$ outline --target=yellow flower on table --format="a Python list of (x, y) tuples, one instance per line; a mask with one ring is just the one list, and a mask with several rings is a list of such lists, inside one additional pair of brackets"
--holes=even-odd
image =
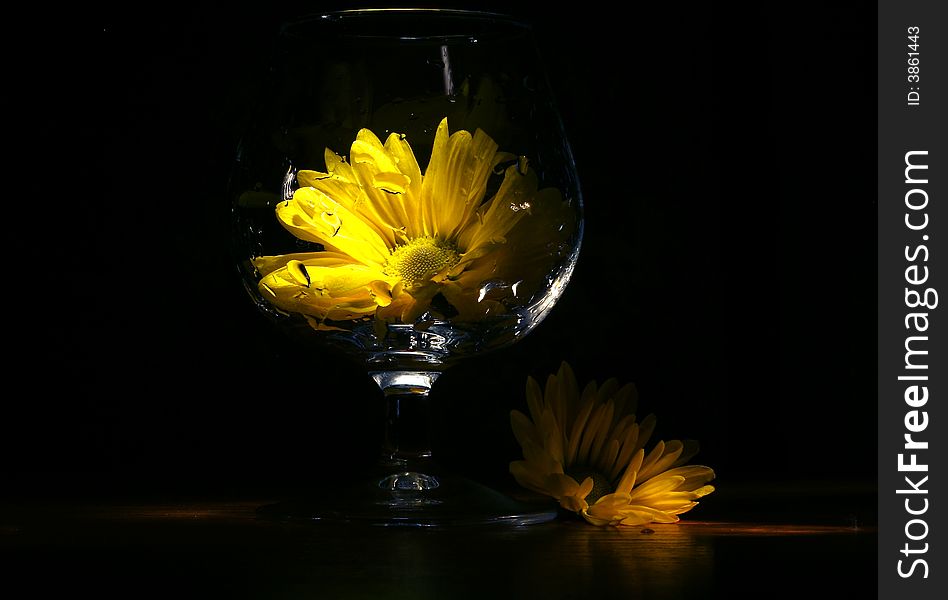
[[(413, 322), (426, 311), (439, 292), (456, 310), (458, 319), (475, 319), (504, 312), (504, 306), (479, 292), (485, 280), (520, 282), (525, 293), (538, 288), (556, 258), (549, 244), (569, 238), (575, 229), (575, 214), (555, 188), (539, 189), (537, 176), (524, 158), (498, 151), (498, 146), (483, 130), (449, 132), (447, 118), (438, 126), (429, 163), (424, 175), (405, 136), (393, 133), (383, 142), (368, 129), (361, 129), (351, 146), (348, 161), (327, 148), (325, 152), (326, 172), (300, 170), (297, 174), (298, 187), (291, 199), (280, 203), (275, 212), (282, 226), (299, 239), (322, 244), (324, 251), (257, 258), (253, 263), (263, 276), (258, 285), (265, 298), (282, 310), (304, 314), (313, 326), (321, 329), (325, 320), (346, 321), (368, 316), (390, 321)], [(485, 200), (490, 177), (503, 162), (510, 162), (494, 195)]]
[(550, 375), (543, 391), (533, 378), (528, 378), (526, 394), (530, 417), (517, 410), (511, 411), (511, 422), (514, 434), (523, 450), (524, 460), (511, 462), (510, 471), (519, 484), (528, 489), (555, 498), (562, 508), (579, 514), (594, 525), (635, 525), (678, 522), (678, 515), (693, 509), (701, 498), (715, 490), (707, 483), (715, 477), (713, 470), (706, 466), (686, 464), (698, 451), (696, 442), (659, 441), (647, 454), (644, 449), (657, 423), (653, 414), (637, 423), (634, 413), (637, 401), (635, 389), (630, 383), (620, 388), (616, 379), (607, 380), (601, 387), (592, 381), (580, 392), (572, 369), (564, 361), (557, 375)]

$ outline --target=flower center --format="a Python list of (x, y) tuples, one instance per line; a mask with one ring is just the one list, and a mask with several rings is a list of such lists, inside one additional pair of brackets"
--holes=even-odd
[(423, 236), (411, 240), (405, 244), (397, 246), (393, 251), (384, 268), (384, 272), (388, 275), (398, 277), (409, 284), (416, 284), (427, 280), (443, 270), (454, 266), (461, 260), (455, 244), (431, 237)]
[(593, 488), (586, 498), (586, 501), (590, 506), (603, 496), (614, 492), (615, 491), (610, 480), (606, 476), (599, 472), (586, 467), (575, 467), (566, 471), (567, 474), (580, 484), (588, 477), (592, 477), (593, 481)]

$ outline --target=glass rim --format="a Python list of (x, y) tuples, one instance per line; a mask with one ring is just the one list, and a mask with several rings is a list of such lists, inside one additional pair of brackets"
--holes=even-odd
[[(281, 28), (281, 35), (296, 37), (308, 37), (305, 32), (293, 30), (325, 26), (335, 29), (335, 34), (343, 37), (369, 39), (394, 39), (406, 41), (462, 38), (493, 37), (514, 32), (527, 33), (532, 30), (531, 24), (508, 14), (479, 10), (444, 8), (363, 8), (316, 12), (285, 21)], [(411, 32), (432, 24), (437, 25), (454, 25), (455, 29), (447, 29), (440, 33), (430, 32), (415, 34)], [(402, 25), (405, 29), (387, 32), (380, 31), (393, 24)], [(345, 31), (345, 25), (360, 23), (360, 29), (356, 31)], [(467, 25), (469, 29), (457, 30), (460, 23)], [(371, 26), (381, 29), (372, 32)], [(362, 23), (370, 27), (363, 28)]]

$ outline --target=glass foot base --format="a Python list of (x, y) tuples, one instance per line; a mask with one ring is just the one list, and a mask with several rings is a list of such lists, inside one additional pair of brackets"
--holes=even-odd
[(428, 527), (496, 524), (500, 525), (519, 526), (543, 523), (555, 519), (558, 513), (555, 506), (519, 502), (490, 488), (466, 478), (455, 476), (434, 476), (412, 472), (402, 472), (368, 480), (360, 485), (336, 487), (329, 485), (321, 492), (260, 507), (257, 511), (258, 517), (271, 519), (361, 523), (380, 526), (405, 526)]

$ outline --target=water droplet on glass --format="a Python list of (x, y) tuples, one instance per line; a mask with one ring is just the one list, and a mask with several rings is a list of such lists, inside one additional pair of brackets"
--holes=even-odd
[(480, 287), (478, 295), (477, 302), (483, 301), (487, 294), (497, 290), (502, 291), (511, 287), (507, 282), (499, 279), (492, 279), (484, 282)]
[(283, 195), (282, 198), (287, 201), (292, 199), (295, 190), (294, 187), (294, 183), (296, 180), (296, 169), (290, 164), (284, 176), (282, 188)]

